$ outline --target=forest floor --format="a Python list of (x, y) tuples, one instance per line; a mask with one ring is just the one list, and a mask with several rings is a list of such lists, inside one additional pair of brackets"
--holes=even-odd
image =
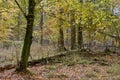
[(47, 61), (47, 63), (46, 64), (42, 64), (40, 63), (36, 65), (32, 66), (31, 66), (28, 68), (32, 73), (33, 71), (34, 75), (28, 75), (23, 73), (19, 74), (20, 73), (15, 72), (15, 69), (6, 70), (2, 72), (0, 72), (0, 80), (120, 80), (120, 56), (117, 54), (108, 54), (106, 55), (102, 53), (96, 54), (91, 54), (85, 53), (83, 52), (82, 54), (78, 53), (73, 53), (68, 55), (60, 56), (56, 58), (55, 58), (51, 61)]

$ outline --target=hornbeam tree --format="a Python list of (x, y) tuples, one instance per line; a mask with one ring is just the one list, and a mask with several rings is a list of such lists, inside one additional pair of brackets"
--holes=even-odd
[(24, 43), (23, 47), (22, 52), (20, 63), (18, 66), (18, 68), (16, 70), (19, 72), (26, 72), (27, 70), (28, 63), (28, 59), (30, 54), (30, 48), (32, 43), (32, 39), (33, 27), (34, 19), (34, 15), (35, 3), (36, 5), (35, 0), (29, 0), (28, 5), (28, 14), (25, 13), (19, 4), (17, 0), (15, 0), (16, 3), (22, 12), (24, 16), (25, 17), (27, 22), (26, 29), (26, 34), (24, 39)]

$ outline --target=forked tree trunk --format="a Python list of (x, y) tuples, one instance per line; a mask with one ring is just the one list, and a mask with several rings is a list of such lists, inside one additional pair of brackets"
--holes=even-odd
[(30, 49), (32, 42), (32, 36), (33, 30), (34, 16), (35, 2), (35, 0), (29, 0), (28, 12), (27, 19), (26, 33), (24, 41), (24, 43), (22, 51), (21, 59), (20, 64), (17, 69), (17, 71), (21, 71), (19, 72), (26, 71), (27, 70), (28, 60), (30, 53)]

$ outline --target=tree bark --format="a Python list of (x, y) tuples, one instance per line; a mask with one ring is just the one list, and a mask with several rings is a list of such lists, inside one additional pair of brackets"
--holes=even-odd
[(40, 41), (41, 47), (43, 44), (43, 23), (44, 25), (43, 20), (43, 16), (44, 18), (43, 13), (43, 9), (40, 13), (40, 25), (39, 23), (41, 33), (40, 36)]
[(78, 49), (81, 49), (83, 44), (83, 40), (82, 29), (81, 25), (79, 23), (78, 28), (78, 39), (77, 37), (78, 41)]
[[(39, 23), (40, 31), (40, 43), (42, 47), (43, 44), (43, 27), (44, 21), (43, 23), (44, 17), (43, 6), (42, 7), (40, 13), (40, 19)], [(38, 0), (38, 3), (41, 3), (42, 0)]]
[(76, 49), (76, 32), (75, 19), (74, 10), (72, 10), (70, 14), (70, 18), (71, 22), (70, 20), (71, 28), (71, 50)]
[(23, 72), (27, 70), (28, 63), (28, 59), (30, 54), (30, 50), (32, 42), (32, 36), (33, 30), (34, 16), (35, 2), (35, 0), (29, 0), (28, 13), (27, 18), (26, 16), (27, 22), (26, 29), (26, 33), (24, 41), (24, 43), (22, 51), (21, 60), (19, 65), (17, 69), (17, 71), (18, 71), (22, 72), (23, 70)]
[[(83, 32), (81, 23), (79, 21), (78, 28), (78, 37), (77, 35), (78, 43), (78, 49), (81, 49), (83, 44), (83, 33), (82, 35)], [(80, 3), (83, 3), (84, 0), (79, 0)], [(82, 21), (81, 18), (82, 14), (80, 17), (80, 21)], [(82, 8), (82, 7), (81, 6), (81, 8)]]
[(64, 49), (64, 36), (62, 24), (62, 19), (60, 17), (59, 22), (59, 26), (58, 24), (59, 31), (58, 44), (59, 51), (63, 51)]

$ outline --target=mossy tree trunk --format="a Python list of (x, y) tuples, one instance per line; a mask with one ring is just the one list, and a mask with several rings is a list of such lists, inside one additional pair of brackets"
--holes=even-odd
[(35, 0), (29, 0), (28, 13), (28, 15), (26, 15), (27, 23), (26, 29), (26, 33), (24, 41), (24, 43), (22, 51), (21, 60), (19, 65), (17, 69), (17, 71), (18, 71), (22, 72), (27, 71), (28, 61), (28, 60), (30, 53), (30, 49), (32, 42), (32, 36), (33, 30), (34, 16), (35, 2)]

